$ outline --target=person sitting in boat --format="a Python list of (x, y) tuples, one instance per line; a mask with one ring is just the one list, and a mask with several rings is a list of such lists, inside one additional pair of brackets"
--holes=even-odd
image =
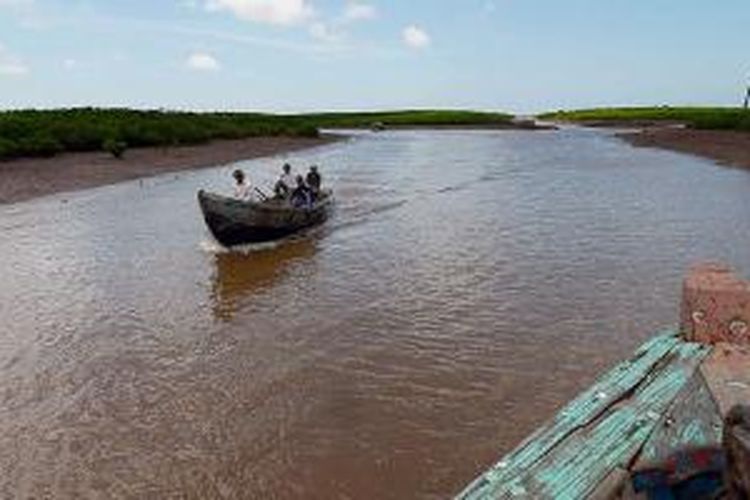
[(274, 187), (274, 191), (277, 197), (284, 198), (288, 198), (296, 186), (295, 179), (291, 172), (291, 166), (288, 162), (283, 165), (282, 174)]
[(253, 188), (242, 170), (238, 169), (233, 172), (232, 176), (236, 181), (234, 193), (235, 198), (244, 201), (258, 201)]
[(319, 196), (321, 185), (322, 179), (317, 166), (313, 164), (310, 169), (306, 177), (306, 184), (310, 189), (314, 199), (315, 199)]
[(311, 189), (306, 185), (302, 176), (298, 175), (296, 178), (296, 186), (291, 195), (290, 200), (293, 206), (297, 208), (311, 208), (313, 200)]

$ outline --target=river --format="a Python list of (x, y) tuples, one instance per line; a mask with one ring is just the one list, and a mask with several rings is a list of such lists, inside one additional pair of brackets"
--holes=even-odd
[[(659, 150), (632, 148), (609, 133), (571, 128), (557, 131), (401, 131), (353, 134), (347, 141), (289, 155), (293, 165), (320, 164), (326, 183), (337, 191), (337, 210), (330, 223), (298, 240), (228, 252), (211, 241), (194, 198), (199, 187), (229, 192), (231, 165), (170, 175), (2, 206), (0, 212), (0, 497), (357, 499), (443, 498), (456, 492), (604, 371), (660, 328), (677, 323), (681, 276), (691, 262), (720, 259), (747, 273), (750, 269), (750, 172), (718, 166), (705, 160)], [(270, 186), (283, 158), (240, 163), (253, 180)]]

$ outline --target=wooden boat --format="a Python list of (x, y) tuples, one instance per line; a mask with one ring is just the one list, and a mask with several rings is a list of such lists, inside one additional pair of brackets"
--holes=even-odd
[(198, 199), (205, 221), (214, 237), (223, 245), (228, 246), (277, 240), (322, 223), (328, 218), (333, 206), (333, 194), (329, 191), (324, 191), (316, 202), (310, 208), (295, 208), (286, 200), (273, 198), (260, 202), (248, 202), (200, 190), (198, 194)]
[(549, 499), (717, 498), (720, 492), (726, 493), (721, 498), (748, 498), (750, 491), (750, 283), (737, 279), (723, 266), (706, 265), (694, 268), (684, 283), (680, 328), (660, 334), (639, 348), (631, 358), (618, 365), (566, 406), (551, 420), (470, 484), (456, 497), (462, 500), (480, 500), (518, 498)]

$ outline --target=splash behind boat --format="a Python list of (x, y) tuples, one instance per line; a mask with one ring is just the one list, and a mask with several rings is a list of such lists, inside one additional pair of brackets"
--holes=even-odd
[(328, 218), (333, 206), (333, 194), (325, 190), (311, 207), (297, 208), (290, 205), (288, 201), (279, 199), (270, 199), (260, 202), (244, 201), (200, 190), (198, 194), (198, 199), (205, 221), (216, 240), (226, 246), (271, 241), (283, 238), (305, 229), (322, 223)]

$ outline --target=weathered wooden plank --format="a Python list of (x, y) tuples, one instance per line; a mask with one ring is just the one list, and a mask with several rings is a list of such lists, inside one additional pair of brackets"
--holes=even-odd
[[(548, 423), (531, 436), (512, 452), (468, 486), (457, 498), (469, 500), (499, 497), (497, 485), (510, 484), (511, 480), (523, 474), (546, 456), (573, 432), (587, 426), (615, 403), (637, 387), (665, 358), (683, 344), (674, 331), (667, 331), (648, 341), (637, 350), (632, 358), (618, 365), (566, 406)], [(513, 495), (514, 491), (508, 490), (503, 493)]]
[(692, 378), (676, 398), (673, 404), (663, 415), (651, 436), (643, 447), (635, 467), (639, 468), (665, 460), (678, 449), (691, 448), (698, 448), (710, 446), (720, 446), (722, 434), (722, 417), (700, 372), (696, 371)]
[(461, 498), (474, 499), (530, 497), (535, 498), (582, 498), (592, 493), (611, 471), (618, 467), (625, 468), (650, 435), (663, 413), (693, 375), (709, 348), (700, 345), (682, 342), (671, 333), (659, 337), (643, 346), (631, 360), (618, 366), (568, 406), (547, 426), (534, 435), (517, 450), (476, 481), (463, 493)]
[(748, 498), (750, 494), (750, 406), (736, 406), (731, 409), (725, 420), (725, 429), (723, 439), (724, 448), (727, 454), (727, 469), (725, 477), (725, 484), (728, 490), (729, 498)]
[(731, 408), (738, 404), (748, 404), (750, 400), (750, 348), (726, 343), (721, 343), (716, 345), (712, 353), (701, 366), (701, 372), (719, 408), (721, 415), (726, 416)]
[(517, 481), (531, 491), (534, 498), (565, 498), (578, 499), (587, 497), (613, 468), (627, 466), (650, 435), (662, 414), (693, 375), (707, 350), (703, 345), (683, 343), (677, 346), (654, 371), (648, 374), (646, 379), (630, 398), (620, 402), (594, 423), (571, 436), (565, 444), (543, 458), (541, 462), (528, 472), (528, 479)]
[(630, 476), (628, 471), (619, 467), (609, 473), (601, 483), (596, 488), (592, 493), (589, 500), (610, 500), (621, 497), (627, 486), (628, 480)]

